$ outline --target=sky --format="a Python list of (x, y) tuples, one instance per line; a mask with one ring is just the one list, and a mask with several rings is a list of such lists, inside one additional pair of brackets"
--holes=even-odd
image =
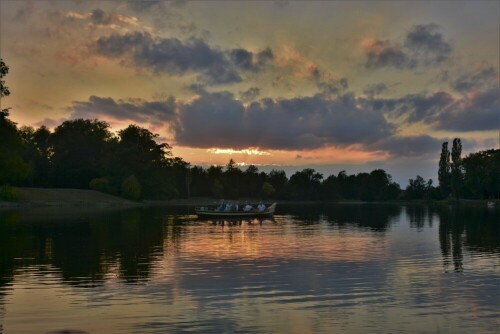
[(159, 139), (173, 147), (172, 153), (195, 165), (224, 165), (232, 158), (243, 167), (254, 163), (260, 170), (283, 169), (289, 173), (306, 168), (313, 168), (327, 176), (345, 170), (350, 174), (384, 168), (402, 186), (417, 175), (437, 180), (437, 164), (442, 142), (462, 138), (464, 154), (490, 148), (499, 148), (500, 102), (500, 1), (259, 1), (73, 1), (17, 1), (1, 0), (0, 5), (0, 55), (10, 68), (6, 81), (12, 95), (2, 99), (2, 107), (11, 107), (11, 117), (18, 125), (55, 127), (65, 120), (80, 118), (106, 120), (114, 132), (134, 123), (159, 134)]

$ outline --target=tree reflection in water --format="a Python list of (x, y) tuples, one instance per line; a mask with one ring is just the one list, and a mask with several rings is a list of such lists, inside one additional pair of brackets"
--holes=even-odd
[[(56, 214), (52, 211), (33, 211), (29, 212), (9, 211), (0, 212), (0, 299), (4, 289), (13, 279), (15, 271), (35, 265), (56, 267), (65, 283), (85, 287), (101, 285), (110, 274), (128, 284), (137, 284), (148, 280), (155, 261), (161, 260), (165, 252), (176, 252), (183, 240), (183, 226), (194, 223), (241, 227), (253, 225), (279, 224), (288, 217), (295, 224), (324, 224), (341, 229), (347, 227), (384, 233), (402, 215), (402, 207), (393, 205), (347, 205), (316, 204), (312, 205), (280, 205), (275, 219), (229, 219), (197, 221), (190, 208), (165, 208), (94, 212), (74, 212), (70, 215)], [(409, 206), (404, 209), (411, 228), (423, 229), (427, 223), (431, 228), (434, 220), (439, 220), (439, 240), (445, 271), (452, 264), (455, 271), (463, 271), (464, 247), (477, 252), (500, 253), (500, 241), (499, 210), (451, 206)]]

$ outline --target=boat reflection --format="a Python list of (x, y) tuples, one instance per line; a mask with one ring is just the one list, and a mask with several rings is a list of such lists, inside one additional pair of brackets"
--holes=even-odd
[(238, 218), (233, 218), (235, 219), (228, 218), (230, 219), (227, 218), (223, 219), (215, 219), (205, 221), (207, 222), (214, 225), (227, 226), (245, 226), (256, 225), (275, 224), (276, 222), (274, 218), (242, 218), (244, 219)]

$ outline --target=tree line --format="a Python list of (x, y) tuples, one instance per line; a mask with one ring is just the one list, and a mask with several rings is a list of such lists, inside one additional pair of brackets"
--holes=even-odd
[[(172, 156), (169, 144), (158, 142), (158, 135), (137, 125), (131, 125), (113, 134), (108, 123), (97, 120), (77, 119), (64, 121), (52, 131), (46, 127), (19, 127), (9, 119), (9, 109), (1, 109), (0, 116), (0, 185), (91, 189), (131, 199), (160, 199), (183, 198), (197, 196), (234, 199), (245, 198), (265, 198), (299, 200), (353, 200), (378, 201), (402, 199), (499, 198), (500, 150), (489, 150), (473, 153), (462, 159), (460, 138), (453, 141), (452, 151), (448, 152), (448, 143), (443, 143), (438, 172), (439, 186), (434, 186), (431, 180), (426, 181), (420, 176), (409, 180), (408, 186), (403, 191), (384, 169), (376, 169), (368, 173), (348, 174), (344, 171), (325, 177), (310, 167), (296, 172), (288, 178), (284, 170), (275, 169), (266, 174), (252, 164), (243, 170), (231, 159), (226, 166), (211, 166), (207, 168), (192, 165), (181, 158)], [(0, 97), (6, 96), (10, 93), (3, 79), (8, 72), (8, 67), (0, 59)]]

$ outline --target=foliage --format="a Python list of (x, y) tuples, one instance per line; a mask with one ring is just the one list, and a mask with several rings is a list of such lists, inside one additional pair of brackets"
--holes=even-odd
[(2, 79), (8, 74), (9, 70), (9, 68), (1, 58), (0, 59), (0, 97), (2, 97), (10, 95), (10, 92), (7, 86), (5, 86), (5, 80)]
[[(7, 86), (5, 86), (5, 80), (2, 79), (8, 74), (9, 70), (9, 68), (5, 63), (1, 57), (0, 59), (0, 99), (5, 96), (9, 96), (10, 92)], [(2, 109), (0, 104), (0, 118), (6, 118), (9, 114), (9, 108)]]
[(470, 198), (481, 199), (500, 198), (500, 149), (491, 149), (470, 154), (462, 160), (462, 164), (464, 171), (464, 187), (466, 191), (465, 195)]
[(224, 189), (222, 184), (219, 179), (215, 179), (213, 182), (211, 189), (212, 195), (218, 198), (219, 198), (223, 197), (224, 193)]
[(76, 120), (65, 121), (55, 129), (51, 137), (51, 141), (53, 152), (52, 161), (54, 165), (54, 174), (55, 178), (54, 182), (57, 187), (88, 188), (90, 180), (100, 175), (101, 161), (105, 147), (111, 136), (109, 129), (109, 125), (105, 122), (94, 120), (74, 119)]
[(449, 196), (451, 189), (451, 170), (450, 157), (450, 153), (448, 149), (448, 142), (444, 142), (442, 145), (442, 149), (440, 158), (439, 162), (438, 177), (440, 190), (442, 197), (446, 198)]
[(451, 191), (455, 199), (461, 196), (463, 180), (462, 165), (462, 161), (461, 157), (462, 147), (461, 141), (459, 138), (455, 138), (453, 141), (451, 156), (452, 161), (451, 166)]
[(18, 191), (14, 188), (6, 185), (0, 185), (0, 200), (11, 201), (17, 201), (20, 199), (20, 195)]
[(310, 168), (306, 168), (301, 171), (298, 171), (292, 175), (289, 181), (292, 199), (320, 199), (320, 194), (321, 180), (323, 179), (323, 175)]
[(435, 189), (432, 185), (432, 180), (430, 179), (426, 182), (421, 176), (417, 175), (415, 179), (410, 179), (407, 187), (405, 191), (405, 198), (413, 200), (426, 199), (430, 199), (433, 197), (434, 189)]
[(105, 193), (114, 194), (116, 193), (116, 190), (108, 179), (104, 177), (99, 177), (101, 178), (95, 178), (90, 181), (89, 186), (90, 189)]
[(261, 192), (262, 196), (263, 197), (267, 199), (268, 198), (275, 193), (275, 189), (274, 188), (270, 183), (266, 182), (264, 182), (262, 186)]
[(138, 201), (141, 197), (141, 186), (139, 182), (135, 176), (131, 175), (125, 179), (122, 183), (121, 189), (121, 193), (122, 197), (132, 200)]

